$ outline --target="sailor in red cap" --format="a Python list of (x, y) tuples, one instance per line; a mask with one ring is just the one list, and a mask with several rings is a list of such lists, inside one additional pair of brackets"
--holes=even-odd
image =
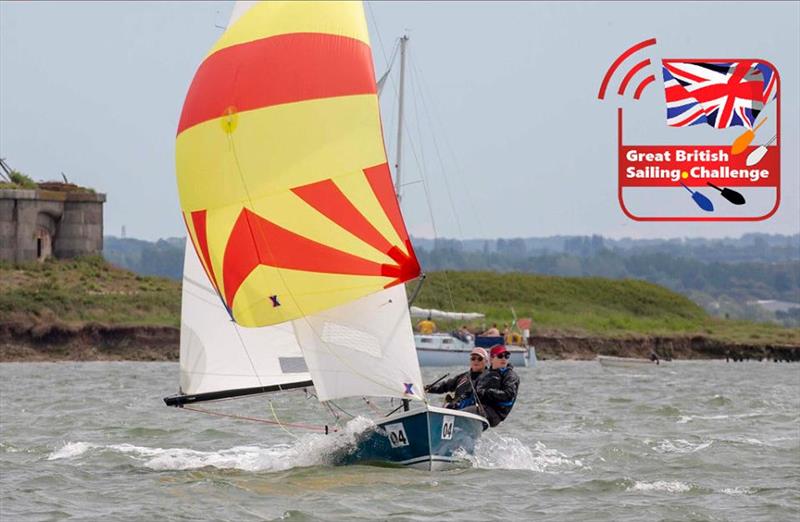
[(515, 402), (519, 386), (519, 378), (509, 363), (510, 354), (504, 345), (495, 345), (490, 351), (491, 368), (480, 376), (476, 384), (476, 388), (478, 400), (478, 411), (486, 417), (492, 427), (496, 426), (505, 419), (510, 412)]

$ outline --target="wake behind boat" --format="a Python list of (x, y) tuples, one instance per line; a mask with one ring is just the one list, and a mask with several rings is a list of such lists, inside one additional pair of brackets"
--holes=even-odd
[(176, 168), (181, 206), (188, 231), (182, 294), (179, 394), (164, 399), (167, 405), (181, 407), (197, 403), (314, 386), (314, 395), (333, 412), (334, 400), (351, 397), (401, 398), (404, 411), (380, 418), (342, 463), (379, 461), (435, 469), (452, 463), (458, 450), (471, 453), (488, 421), (481, 416), (429, 406), (425, 393), (412, 331), (405, 285), (422, 274), (403, 219), (386, 156), (364, 6), (355, 2), (236, 2), (228, 27), (199, 67), (186, 97), (176, 137)]

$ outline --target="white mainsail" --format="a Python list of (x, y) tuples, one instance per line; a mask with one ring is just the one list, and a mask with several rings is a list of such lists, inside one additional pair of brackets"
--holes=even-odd
[(216, 292), (212, 287), (192, 245), (187, 241), (185, 252), (182, 295), (180, 350), (180, 377), (181, 391), (185, 394), (202, 394), (259, 388), (272, 388), (306, 382), (309, 386), (310, 377), (290, 323), (258, 328), (243, 328), (232, 321)]

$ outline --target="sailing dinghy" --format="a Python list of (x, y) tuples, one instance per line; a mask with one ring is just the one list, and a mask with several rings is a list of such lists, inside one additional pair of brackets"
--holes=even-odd
[(197, 70), (183, 105), (176, 141), (176, 169), (181, 207), (188, 231), (183, 290), (179, 394), (164, 399), (171, 406), (313, 386), (318, 399), (324, 402), (349, 397), (386, 397), (403, 399), (404, 411), (378, 419), (344, 462), (382, 461), (436, 470), (451, 464), (460, 452), (470, 453), (488, 421), (474, 414), (431, 407), (425, 396), (415, 348), (404, 283), (420, 276), (420, 268), (400, 211), (385, 153), (370, 44), (361, 2), (290, 2), (237, 2), (228, 27)]

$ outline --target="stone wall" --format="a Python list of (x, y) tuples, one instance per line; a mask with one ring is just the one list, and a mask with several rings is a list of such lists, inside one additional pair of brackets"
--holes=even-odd
[(106, 195), (83, 191), (62, 191), (2, 189), (0, 193), (0, 260), (15, 262), (30, 262), (41, 258), (51, 251), (56, 258), (68, 258), (91, 254), (101, 253), (103, 245), (103, 205)]

